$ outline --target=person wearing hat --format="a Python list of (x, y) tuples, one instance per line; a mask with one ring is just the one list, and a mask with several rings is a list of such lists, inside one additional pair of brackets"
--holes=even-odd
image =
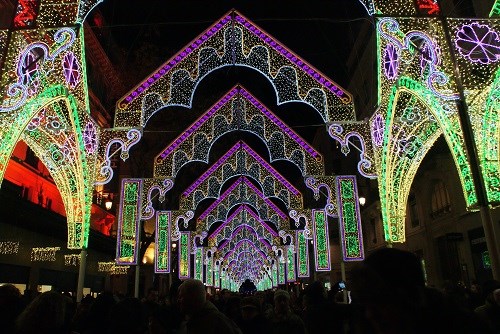
[(266, 334), (271, 333), (269, 321), (262, 315), (260, 303), (257, 297), (249, 296), (251, 297), (245, 297), (241, 302), (241, 319), (239, 324), (238, 324), (243, 333), (244, 334)]

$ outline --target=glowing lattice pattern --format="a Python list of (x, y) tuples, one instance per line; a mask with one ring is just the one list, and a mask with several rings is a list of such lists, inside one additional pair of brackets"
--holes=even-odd
[(259, 214), (259, 217), (264, 220), (271, 221), (279, 230), (288, 229), (288, 218), (287, 214), (280, 210), (273, 202), (266, 198), (262, 192), (250, 181), (245, 177), (241, 177), (236, 180), (226, 191), (203, 212), (199, 216), (197, 222), (197, 230), (208, 231), (213, 224), (218, 221), (226, 221), (229, 217), (229, 213), (230, 209), (242, 203), (252, 206)]
[(244, 175), (257, 181), (262, 188), (264, 194), (267, 198), (274, 197), (281, 199), (284, 203), (286, 207), (291, 207), (295, 208), (302, 207), (302, 197), (299, 191), (268, 163), (244, 142), (239, 142), (230, 149), (191, 185), (183, 192), (179, 205), (181, 208), (194, 210), (203, 199), (210, 198), (218, 198), (220, 194), (220, 190), (223, 184), (231, 178), (240, 175)]
[(5, 255), (17, 254), (19, 250), (19, 242), (9, 241), (0, 241), (0, 254)]
[(295, 251), (293, 247), (294, 246), (288, 246), (287, 249), (287, 259), (286, 263), (287, 277), (287, 282), (295, 282), (296, 280), (296, 266)]
[(159, 178), (174, 177), (183, 166), (192, 161), (201, 161), (207, 163), (211, 146), (224, 134), (234, 131), (246, 131), (254, 134), (267, 144), (271, 161), (284, 160), (292, 162), (302, 171), (303, 175), (323, 174), (322, 156), (271, 112), (259, 101), (243, 88), (235, 87), (216, 103), (156, 157), (154, 169), (154, 175)]
[(56, 252), (60, 250), (60, 247), (34, 247), (36, 248), (32, 248), (31, 255), (31, 261), (34, 262), (52, 262), (56, 261)]
[(316, 271), (331, 271), (330, 254), (329, 238), (328, 229), (327, 218), (326, 214), (324, 210), (312, 210), (313, 220), (313, 228), (314, 254), (316, 267)]
[(191, 267), (190, 258), (190, 247), (191, 249), (190, 240), (190, 232), (180, 232), (179, 247), (179, 278), (181, 279), (190, 277), (190, 265)]
[(336, 176), (336, 183), (337, 181), (340, 232), (342, 244), (343, 261), (358, 261), (364, 259), (363, 240), (363, 236), (361, 226), (361, 217), (359, 209), (357, 188), (355, 176)]
[(156, 213), (156, 222), (155, 245), (155, 273), (169, 273), (171, 264), (170, 264), (171, 226), (171, 212), (165, 211), (161, 211)]
[(203, 281), (203, 248), (201, 247), (197, 247), (195, 253), (195, 273), (194, 278), (198, 280)]
[(500, 16), (500, 0), (495, 0), (495, 1), (490, 12), (489, 16), (492, 17), (496, 17)]
[(322, 116), (325, 121), (354, 119), (351, 95), (316, 69), (295, 55), (274, 38), (256, 26), (241, 14), (234, 12), (227, 14), (159, 68), (149, 77), (119, 101), (115, 119), (115, 126), (143, 126), (156, 111), (167, 106), (174, 105), (191, 106), (193, 93), (199, 82), (211, 72), (225, 66), (243, 66), (255, 69), (266, 77), (274, 85), (278, 103), (297, 101), (309, 104)]
[(264, 239), (269, 243), (272, 243), (279, 234), (275, 231), (264, 221), (260, 217), (244, 204), (242, 204), (232, 213), (230, 217), (215, 230), (208, 238), (208, 246), (210, 247), (219, 246), (222, 241), (232, 239), (233, 235), (238, 232), (239, 229), (244, 228), (252, 229), (253, 233)]
[(309, 277), (310, 273), (309, 264), (309, 256), (308, 241), (304, 232), (305, 231), (297, 231), (296, 233), (297, 257), (297, 277)]
[(206, 260), (206, 264), (205, 269), (206, 269), (205, 276), (205, 282), (207, 286), (213, 286), (214, 284), (213, 280), (214, 276), (213, 269), (213, 257), (211, 256), (207, 256)]
[(142, 179), (123, 179), (119, 207), (118, 228), (116, 264), (137, 264), (139, 249), (139, 237), (140, 209), (141, 205), (140, 196), (142, 185)]

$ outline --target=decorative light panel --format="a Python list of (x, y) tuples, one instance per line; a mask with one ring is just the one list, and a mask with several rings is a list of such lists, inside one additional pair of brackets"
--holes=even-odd
[(78, 266), (80, 263), (81, 258), (81, 254), (67, 254), (69, 255), (64, 255), (65, 266)]
[(309, 262), (309, 254), (308, 241), (304, 231), (297, 231), (296, 234), (297, 256), (297, 277), (310, 277)]
[(160, 211), (156, 213), (155, 253), (155, 273), (169, 273), (171, 265), (170, 263), (171, 259), (170, 253), (171, 243), (171, 212), (167, 211)]
[(201, 247), (196, 247), (195, 254), (195, 274), (194, 278), (197, 280), (203, 281), (203, 263), (204, 265), (203, 256), (203, 248)]
[(284, 203), (286, 207), (302, 207), (302, 197), (299, 191), (293, 186), (269, 164), (243, 141), (240, 141), (231, 148), (191, 185), (183, 193), (180, 199), (179, 208), (195, 210), (199, 203), (206, 198), (219, 198), (221, 187), (229, 179), (238, 175), (243, 175), (258, 181), (262, 188), (264, 194), (267, 198), (274, 197), (281, 199)]
[(56, 252), (60, 250), (60, 247), (34, 247), (36, 248), (32, 248), (31, 255), (31, 261), (34, 262), (52, 262), (56, 261)]
[(294, 245), (286, 246), (287, 256), (286, 268), (287, 272), (287, 282), (295, 282), (296, 280), (296, 270), (295, 265), (296, 265)]
[(316, 271), (331, 271), (330, 256), (330, 251), (327, 218), (325, 210), (312, 210), (313, 220), (313, 229), (314, 251), (315, 263), (316, 267)]
[(19, 249), (19, 242), (9, 241), (0, 241), (0, 254), (4, 255), (8, 255), (17, 254)]
[(117, 253), (116, 264), (137, 264), (139, 250), (140, 216), (141, 201), (140, 197), (142, 186), (142, 179), (129, 179), (123, 178), (122, 183), (119, 209), (118, 226)]
[(213, 256), (208, 256), (207, 254), (206, 260), (206, 264), (205, 268), (206, 270), (205, 277), (205, 281), (207, 286), (212, 286), (214, 285), (213, 278)]
[(309, 104), (320, 114), (325, 121), (354, 119), (353, 105), (351, 95), (316, 69), (298, 57), (279, 42), (236, 11), (227, 14), (195, 39), (191, 43), (165, 63), (140, 84), (119, 101), (115, 119), (115, 126), (143, 126), (155, 112), (162, 108), (173, 105), (191, 106), (193, 93), (199, 82), (211, 72), (225, 66), (243, 66), (255, 69), (267, 78), (274, 85), (278, 103), (297, 101)]
[(190, 265), (191, 267), (190, 258), (190, 251), (191, 247), (190, 242), (190, 232), (180, 232), (179, 247), (179, 278), (181, 279), (190, 278)]
[(364, 259), (363, 240), (363, 236), (361, 226), (361, 217), (359, 209), (357, 186), (355, 176), (336, 176), (338, 200), (339, 214), (340, 232), (342, 244), (343, 261), (359, 261)]
[(283, 285), (286, 284), (286, 261), (280, 259), (279, 263), (278, 278), (278, 283), (279, 285)]
[(323, 157), (313, 148), (278, 118), (265, 106), (242, 87), (236, 86), (215, 104), (186, 130), (180, 135), (156, 157), (154, 172), (155, 177), (162, 178), (175, 177), (180, 169), (186, 164), (192, 161), (202, 161), (207, 163), (211, 146), (224, 134), (234, 131), (245, 131), (253, 133), (261, 139), (268, 147), (271, 162), (278, 160), (286, 160), (295, 164), (301, 171), (303, 175), (320, 174), (324, 173)]

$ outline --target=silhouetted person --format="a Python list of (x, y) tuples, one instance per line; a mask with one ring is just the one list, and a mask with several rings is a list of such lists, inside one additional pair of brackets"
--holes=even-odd
[(67, 323), (67, 298), (58, 293), (49, 291), (42, 294), (35, 298), (19, 316), (16, 321), (16, 332), (20, 334), (58, 334), (69, 333), (69, 323)]
[(485, 300), (485, 304), (475, 309), (475, 313), (488, 324), (489, 328), (495, 333), (500, 333), (500, 282), (493, 280), (485, 282), (483, 290), (486, 297)]
[(448, 300), (437, 290), (426, 288), (423, 271), (419, 260), (413, 253), (391, 248), (378, 250), (368, 256), (360, 268), (352, 272), (352, 301), (360, 306), (360, 323), (367, 326), (356, 328), (357, 332), (387, 334), (405, 333), (409, 334), (418, 333), (490, 333), (484, 324), (471, 312), (460, 308)]
[(109, 333), (132, 334), (141, 334), (145, 332), (147, 328), (147, 324), (143, 312), (142, 306), (140, 300), (136, 298), (127, 298), (115, 304), (112, 308), (109, 315)]
[(293, 313), (290, 307), (290, 296), (288, 292), (283, 290), (277, 290), (274, 295), (274, 312), (271, 319), (271, 326), (273, 334), (302, 334), (307, 333), (303, 322), (300, 317)]
[(241, 302), (241, 319), (239, 323), (239, 326), (243, 333), (244, 334), (266, 334), (271, 333), (270, 328), (270, 324), (268, 320), (262, 314), (260, 302), (257, 297), (245, 297)]
[(201, 281), (192, 279), (188, 279), (183, 282), (179, 288), (178, 302), (181, 313), (185, 316), (185, 320), (181, 325), (178, 333), (197, 334), (236, 334), (241, 332), (237, 326), (214, 306), (210, 301), (207, 301), (205, 287)]
[(4, 284), (0, 286), (0, 328), (2, 332), (7, 333), (13, 333), (15, 326), (15, 320), (22, 310), (22, 304), (20, 291), (12, 284)]
[(334, 310), (332, 305), (327, 299), (327, 295), (322, 283), (318, 281), (316, 281), (307, 286), (304, 292), (303, 299), (303, 309), (302, 316), (308, 333), (322, 333), (326, 332), (331, 333), (340, 333), (342, 330), (342, 323), (341, 314), (339, 314), (339, 310)]

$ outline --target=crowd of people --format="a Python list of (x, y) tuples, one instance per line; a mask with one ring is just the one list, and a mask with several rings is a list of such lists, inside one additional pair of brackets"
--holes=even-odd
[(335, 289), (327, 292), (321, 282), (313, 282), (300, 292), (279, 289), (257, 292), (251, 295), (222, 290), (213, 295), (209, 294), (201, 281), (190, 279), (173, 283), (168, 296), (159, 297), (157, 291), (151, 288), (142, 300), (102, 292), (95, 298), (87, 296), (78, 304), (68, 295), (52, 291), (33, 296), (22, 295), (16, 287), (7, 284), (0, 286), (0, 332), (25, 334), (38, 333), (64, 334), (68, 333), (91, 334), (118, 333), (122, 334), (217, 333), (223, 334), (244, 333), (272, 334), (335, 333), (357, 334), (436, 333), (500, 333), (500, 283), (492, 280), (484, 283), (482, 288), (475, 284), (470, 290), (464, 287), (447, 285), (442, 291), (427, 287), (418, 259), (411, 253), (394, 249), (382, 249), (370, 255), (352, 274), (348, 287), (351, 291), (352, 303), (342, 303), (342, 291)]

